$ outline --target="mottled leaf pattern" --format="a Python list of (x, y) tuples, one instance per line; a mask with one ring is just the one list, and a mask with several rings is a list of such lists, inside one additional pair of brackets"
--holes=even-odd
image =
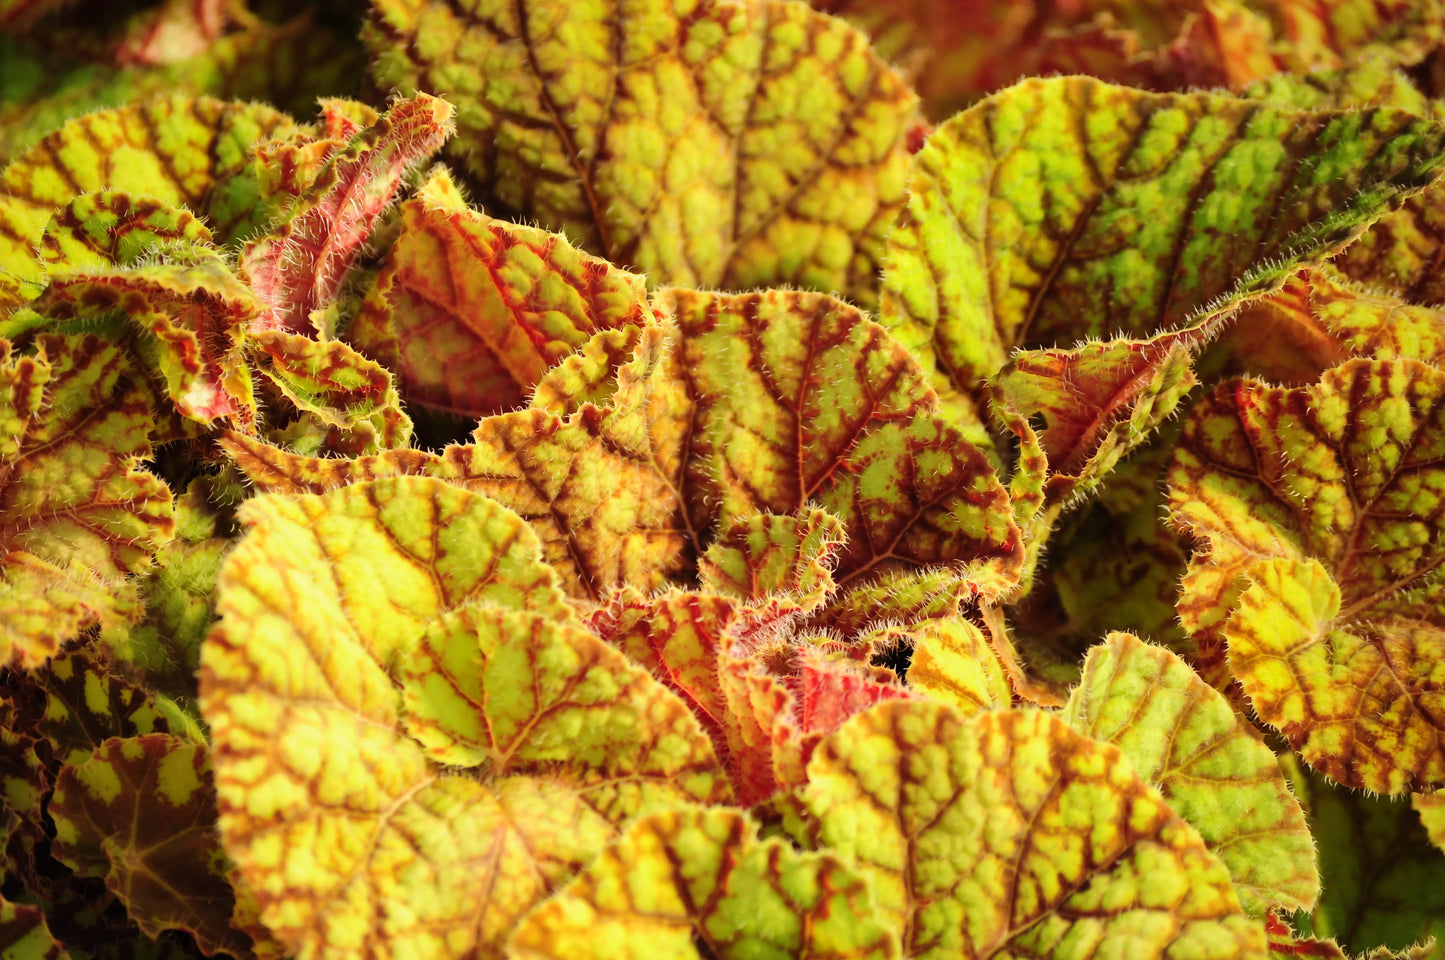
[(686, 809), (641, 820), (626, 831), (566, 888), (527, 917), (510, 940), (509, 956), (521, 960), (647, 956), (728, 960), (764, 956), (882, 960), (898, 956), (896, 939), (885, 923), (870, 914), (868, 885), (829, 854), (796, 853), (777, 839), (757, 840), (757, 827), (741, 811)]
[(879, 912), (902, 926), (904, 957), (1070, 956), (1080, 943), (1101, 955), (1126, 950), (1131, 957), (1265, 958), (1263, 925), (1244, 917), (1225, 868), (1188, 824), (1168, 807), (1115, 748), (1090, 741), (1047, 713), (1028, 711), (985, 713), (969, 720), (940, 704), (886, 703), (857, 716), (819, 746), (810, 764), (801, 802), (811, 816), (810, 837), (856, 867), (873, 884)]
[(1341, 783), (1387, 793), (1429, 788), (1445, 780), (1437, 701), (1444, 694), (1435, 667), (1445, 635), (1437, 611), (1442, 555), (1436, 507), (1445, 373), (1415, 361), (1353, 360), (1327, 373), (1315, 386), (1294, 389), (1270, 388), (1249, 380), (1224, 384), (1190, 414), (1169, 472), (1171, 519), (1200, 542), (1182, 586), (1179, 610), (1186, 629), (1227, 640), (1230, 666), (1262, 719), (1282, 730), (1307, 761)]
[(1310, 909), (1320, 893), (1314, 846), (1298, 802), (1292, 795), (1272, 751), (1257, 739), (1222, 696), (1197, 677), (1181, 659), (1163, 648), (1146, 645), (1130, 634), (1115, 633), (1086, 657), (1080, 686), (1072, 693), (1063, 717), (1073, 728), (1094, 739), (1116, 745), (1128, 756), (1140, 776), (1157, 786), (1172, 808), (1190, 822), (1229, 869), (1242, 904), (1255, 916), (1268, 909)]
[(459, 105), (462, 120), (450, 150), (507, 213), (580, 238), (585, 248), (648, 274), (654, 282), (732, 288), (794, 284), (873, 300), (882, 245), (902, 198), (916, 98), (899, 75), (871, 52), (865, 38), (841, 22), (781, 0), (708, 0), (682, 8), (596, 0), (581, 5), (529, 0), (496, 11), (459, 0), (383, 0), (375, 4), (363, 38), (377, 58), (374, 72), (382, 84), (442, 91)]

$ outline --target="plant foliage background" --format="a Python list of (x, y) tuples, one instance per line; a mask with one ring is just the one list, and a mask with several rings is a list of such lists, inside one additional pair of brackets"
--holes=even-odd
[(1183, 3), (1016, 0), (475, 0), (67, 2), (0, 0), (0, 951), (5, 960), (549, 958), (1426, 958), (1445, 927), (1445, 417), (1445, 7), (1436, 0), (1206, 0)]

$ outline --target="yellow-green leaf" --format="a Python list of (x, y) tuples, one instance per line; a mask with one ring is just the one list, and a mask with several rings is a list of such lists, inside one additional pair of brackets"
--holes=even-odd
[(884, 960), (899, 957), (895, 930), (873, 912), (867, 883), (831, 855), (795, 852), (778, 839), (758, 840), (756, 825), (738, 810), (690, 808), (646, 818), (632, 825), (568, 886), (529, 915), (510, 939), (508, 955), (513, 960), (584, 960), (623, 957), (664, 957), (685, 960), (795, 957), (810, 960)]
[(1114, 633), (1087, 655), (1081, 680), (1065, 708), (1064, 719), (1081, 734), (1120, 747), (1142, 778), (1157, 786), (1170, 806), (1197, 829), (1206, 845), (1228, 866), (1241, 902), (1250, 913), (1261, 917), (1267, 909), (1310, 909), (1318, 898), (1320, 885), (1314, 846), (1301, 807), (1289, 788), (1272, 751), (1260, 741), (1224, 697), (1201, 680), (1181, 659), (1163, 648), (1147, 645), (1128, 633)]
[(708, 0), (683, 7), (661, 4), (637, 8), (606, 1), (526, 0), (486, 17), (440, 0), (380, 0), (363, 32), (382, 85), (442, 92), (459, 105), (459, 129), (450, 149), (502, 211), (576, 237), (590, 251), (647, 273), (654, 283), (736, 288), (789, 284), (846, 292), (864, 303), (873, 299), (879, 254), (902, 197), (916, 99), (901, 77), (872, 52), (865, 37), (842, 22), (783, 0)]
[(809, 838), (859, 870), (873, 886), (879, 914), (903, 929), (903, 957), (953, 958), (1110, 956), (1265, 959), (1265, 929), (1242, 912), (1227, 871), (1190, 825), (1171, 810), (1117, 749), (1079, 735), (1054, 716), (1035, 711), (990, 712), (968, 719), (942, 704), (894, 701), (856, 716), (816, 748), (801, 796)]
[(1251, 380), (1226, 383), (1196, 407), (1184, 427), (1169, 474), (1171, 519), (1198, 543), (1182, 588), (1180, 618), (1203, 645), (1228, 640), (1230, 665), (1263, 720), (1281, 729), (1308, 762), (1344, 784), (1390, 793), (1445, 784), (1440, 718), (1445, 688), (1437, 667), (1445, 636), (1439, 610), (1444, 555), (1437, 505), (1445, 476), (1439, 465), (1445, 436), (1445, 373), (1415, 361), (1352, 360), (1326, 373), (1317, 384), (1297, 389), (1272, 388)]
[(137, 615), (133, 589), (123, 578), (148, 568), (155, 551), (171, 539), (175, 523), (170, 492), (161, 480), (137, 467), (151, 452), (154, 398), (119, 347), (92, 336), (38, 336), (34, 355), (18, 355), (0, 338), (0, 663), (35, 666), (54, 654), (60, 645), (91, 623), (116, 624)]
[(1174, 328), (1220, 298), (1260, 293), (1279, 285), (1292, 267), (1331, 255), (1394, 204), (1431, 182), (1445, 156), (1445, 126), (1389, 109), (1309, 113), (1211, 94), (1158, 95), (1080, 77), (1023, 81), (942, 124), (915, 159), (907, 207), (889, 243), (882, 307), (883, 321), (920, 360), (961, 417), (977, 419), (977, 384), (1001, 368), (1013, 347), (1050, 346), (1108, 334), (1145, 337)]

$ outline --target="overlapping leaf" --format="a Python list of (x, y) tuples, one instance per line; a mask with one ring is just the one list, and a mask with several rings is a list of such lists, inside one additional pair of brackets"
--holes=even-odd
[(0, 897), (0, 955), (7, 960), (67, 960), (68, 954), (54, 938), (48, 929), (43, 912), (38, 907), (14, 903)]
[(834, 573), (841, 583), (906, 565), (956, 563), (981, 591), (993, 596), (1014, 587), (1023, 547), (1008, 512), (1008, 497), (985, 457), (946, 424), (917, 366), (878, 326), (831, 296), (777, 291), (737, 296), (671, 289), (657, 301), (666, 327), (638, 333), (639, 351), (618, 370), (617, 388), (606, 407), (583, 405), (566, 420), (538, 408), (483, 419), (469, 444), (451, 447), (439, 457), (409, 454), (345, 464), (299, 460), (235, 438), (227, 443), (248, 475), (281, 488), (312, 488), (369, 475), (421, 472), (448, 478), (498, 498), (536, 525), (550, 560), (562, 567), (569, 590), (595, 598), (610, 584), (651, 582), (678, 569), (706, 532), (761, 511), (785, 516), (814, 503), (841, 519), (847, 538)]
[(898, 957), (895, 933), (871, 913), (869, 891), (863, 880), (827, 854), (797, 853), (778, 840), (757, 840), (757, 826), (738, 810), (692, 808), (650, 817), (633, 825), (562, 891), (527, 917), (510, 940), (508, 956), (520, 960), (638, 956), (733, 960), (749, 957), (864, 958), (879, 960)]
[(220, 952), (245, 957), (250, 939), (230, 926), (235, 898), (222, 870), (223, 862), (215, 832), (216, 811), (207, 753), (203, 746), (165, 733), (139, 737), (109, 739), (83, 761), (62, 768), (48, 811), (56, 824), (55, 856), (82, 876), (102, 876), (143, 932), (153, 937), (170, 928), (192, 933), (207, 957)]
[(520, 406), (546, 371), (583, 344), (590, 334), (602, 329), (643, 324), (651, 319), (643, 279), (575, 249), (560, 235), (494, 220), (464, 205), (446, 173), (436, 173), (402, 209), (402, 229), (360, 314), (348, 330), (349, 340), (396, 372), (409, 401), (477, 417)]
[(808, 768), (808, 784), (801, 794), (808, 836), (857, 868), (873, 887), (879, 915), (902, 928), (903, 957), (1070, 956), (1083, 949), (1100, 956), (1118, 952), (1133, 957), (1265, 958), (1264, 927), (1243, 915), (1226, 870), (1191, 828), (1142, 780), (1115, 748), (1086, 739), (1049, 714), (1031, 711), (985, 713), (968, 720), (941, 704), (886, 703), (857, 716), (819, 746)]
[(1394, 296), (1372, 290), (1320, 270), (1305, 270), (1290, 278), (1278, 293), (1247, 305), (1228, 329), (1220, 346), (1228, 353), (1230, 370), (1255, 375), (1276, 383), (1302, 385), (1315, 381), (1326, 370), (1355, 355), (1382, 359), (1411, 358), (1438, 365), (1445, 357), (1445, 312), (1432, 307), (1414, 306)]
[(332, 305), (354, 259), (368, 239), (379, 216), (391, 202), (408, 170), (438, 151), (452, 129), (453, 106), (442, 100), (423, 95), (395, 103), (382, 118), (331, 150), (322, 169), (295, 202), (283, 225), (247, 244), (241, 260), (243, 274), (268, 311), (254, 323), (257, 329), (301, 333), (321, 329), (311, 315)]
[(137, 614), (133, 588), (122, 579), (145, 569), (173, 533), (174, 522), (170, 491), (160, 479), (137, 468), (140, 460), (150, 455), (153, 397), (119, 348), (91, 335), (64, 337), (47, 335), (37, 338), (34, 355), (17, 355), (6, 341), (0, 339), (0, 611), (0, 662), (35, 666), (56, 652), (57, 647), (90, 623), (117, 624)]
[[(1335, 941), (1301, 936), (1295, 933), (1288, 924), (1271, 914), (1267, 921), (1270, 951), (1270, 960), (1287, 960), (1298, 957), (1315, 957), (1324, 960), (1351, 960)], [(1359, 960), (1428, 960), (1434, 953), (1434, 940), (1429, 939), (1396, 952), (1387, 947), (1381, 947), (1359, 956)]]
[(882, 308), (885, 324), (921, 359), (941, 393), (954, 395), (960, 416), (977, 418), (968, 401), (982, 379), (1001, 369), (1010, 349), (1104, 335), (1150, 336), (1178, 325), (1222, 297), (1267, 291), (1283, 280), (1292, 266), (1330, 255), (1398, 201), (1428, 184), (1440, 167), (1445, 127), (1393, 110), (1309, 114), (1215, 95), (1155, 95), (1081, 78), (1024, 81), (941, 125), (915, 160), (907, 208), (890, 241)]
[(1197, 829), (1205, 843), (1229, 869), (1242, 904), (1253, 915), (1263, 915), (1266, 909), (1311, 909), (1320, 893), (1314, 846), (1300, 805), (1291, 793), (1272, 751), (1259, 741), (1222, 695), (1208, 686), (1179, 658), (1163, 648), (1146, 645), (1128, 633), (1113, 633), (1087, 656), (1080, 685), (1072, 693), (1063, 717), (1073, 728), (1093, 739), (1116, 745), (1130, 759), (1139, 775), (1157, 786), (1171, 807)]
[[(405, 477), (348, 486), (321, 496), (257, 498), (243, 506), (240, 517), (254, 528), (227, 560), (219, 585), (221, 624), (202, 651), (202, 707), (212, 727), (221, 834), (266, 924), (289, 949), (327, 957), (380, 957), (402, 949), (459, 957), (474, 949), (492, 956), (518, 918), (600, 850), (612, 829), (589, 801), (622, 820), (640, 810), (650, 789), (712, 803), (727, 798), (726, 781), (710, 768), (711, 747), (684, 707), (655, 682), (575, 626), (526, 523), (494, 502), (437, 480)], [(482, 778), (447, 771), (428, 760), (424, 743), (450, 760), (479, 747), (491, 765)], [(619, 737), (579, 757), (561, 757), (590, 711), (599, 731)], [(533, 678), (518, 684), (518, 668)]]
[(781, 0), (708, 0), (691, 8), (528, 0), (494, 16), (475, 16), (469, 6), (449, 0), (422, 3), (381, 0), (364, 31), (380, 83), (443, 93), (458, 102), (463, 118), (451, 151), (505, 212), (581, 238), (582, 245), (618, 264), (644, 270), (655, 282), (738, 288), (784, 283), (844, 292), (865, 302), (873, 300), (878, 256), (901, 199), (916, 100), (901, 77), (872, 52), (865, 38), (842, 22)]
[(80, 116), (38, 143), (0, 172), (0, 310), (37, 295), (30, 246), (40, 238), (53, 210), (83, 193), (110, 190), (146, 195), (171, 206), (185, 206), (225, 224), (255, 199), (253, 195), (224, 197), (210, 204), (211, 187), (221, 178), (233, 175), (251, 163), (251, 143), (295, 129), (293, 121), (269, 107), (199, 98), (174, 97)]
[(1308, 815), (1311, 829), (1318, 844), (1323, 896), (1312, 913), (1295, 915), (1302, 934), (1336, 939), (1347, 952), (1369, 954), (1379, 948), (1387, 959), (1395, 950), (1410, 958), (1412, 944), (1440, 937), (1445, 908), (1445, 858), (1431, 844), (1414, 811), (1405, 803), (1341, 788), (1299, 764), (1294, 757), (1286, 756), (1281, 761)]
[(1200, 543), (1183, 584), (1179, 608), (1184, 625), (1211, 643), (1220, 635), (1228, 641), (1230, 666), (1262, 719), (1280, 729), (1308, 762), (1342, 783), (1388, 793), (1429, 788), (1445, 780), (1445, 753), (1440, 748), (1441, 684), (1435, 668), (1445, 636), (1437, 611), (1442, 553), (1438, 509), (1440, 422), (1445, 410), (1445, 374), (1418, 362), (1353, 360), (1325, 374), (1316, 385), (1290, 390), (1245, 380), (1224, 384), (1194, 410), (1184, 428), (1169, 475), (1171, 519)]

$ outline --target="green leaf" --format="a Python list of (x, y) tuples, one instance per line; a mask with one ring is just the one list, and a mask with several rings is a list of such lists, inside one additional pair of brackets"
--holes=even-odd
[(1151, 646), (1126, 633), (1113, 633), (1087, 656), (1081, 681), (1065, 707), (1064, 720), (1085, 736), (1117, 746), (1130, 759), (1140, 776), (1157, 787), (1171, 807), (1198, 830), (1207, 847), (1228, 867), (1244, 909), (1257, 917), (1269, 909), (1310, 909), (1320, 889), (1314, 846), (1298, 801), (1293, 797), (1272, 751), (1260, 741), (1224, 697), (1201, 680), (1181, 659), (1163, 648)]
[(964, 112), (938, 129), (915, 159), (907, 207), (889, 243), (882, 308), (884, 322), (918, 358), (961, 418), (978, 420), (975, 392), (981, 380), (1001, 369), (1011, 349), (1103, 336), (1147, 337), (1176, 327), (1218, 301), (1269, 292), (1297, 265), (1330, 256), (1399, 200), (1426, 186), (1441, 167), (1445, 127), (1399, 111), (1379, 110), (1308, 114), (1211, 94), (1160, 95), (1069, 77), (1025, 81)]
[[(526, 522), (494, 502), (438, 480), (404, 477), (351, 485), (320, 496), (254, 498), (238, 514), (251, 530), (225, 561), (219, 587), (220, 624), (201, 650), (201, 708), (212, 729), (221, 836), (262, 921), (288, 950), (319, 957), (380, 957), (402, 952), (493, 955), (518, 918), (600, 851), (613, 829), (589, 800), (624, 820), (655, 778), (657, 794), (711, 801), (727, 798), (721, 771), (710, 772), (708, 739), (668, 692), (576, 627)], [(604, 748), (562, 759), (558, 738), (574, 737), (590, 703)], [(450, 761), (482, 747), (493, 765), (468, 772), (430, 762), (427, 745)], [(517, 669), (528, 670), (535, 685), (517, 685)]]
[(900, 76), (872, 53), (865, 38), (841, 22), (781, 0), (711, 0), (685, 9), (660, 5), (623, 13), (614, 4), (527, 0), (496, 16), (473, 17), (447, 2), (376, 2), (362, 36), (375, 57), (374, 73), (381, 85), (444, 92), (460, 106), (459, 132), (449, 149), (503, 212), (570, 235), (594, 253), (648, 274), (653, 283), (736, 289), (785, 284), (845, 292), (865, 304), (875, 299), (878, 257), (902, 197), (916, 99)]
[(282, 135), (294, 129), (292, 121), (269, 107), (199, 98), (173, 97), (81, 116), (40, 141), (0, 172), (0, 311), (34, 297), (39, 291), (30, 246), (40, 239), (53, 211), (81, 194), (109, 190), (148, 196), (172, 207), (185, 206), (198, 213), (206, 212), (225, 222), (224, 211), (207, 205), (212, 185), (251, 163), (250, 145), (264, 137)]
[(1171, 520), (1198, 544), (1182, 587), (1179, 615), (1203, 646), (1227, 640), (1231, 667), (1261, 718), (1283, 731), (1305, 760), (1341, 783), (1391, 794), (1445, 783), (1445, 752), (1440, 748), (1441, 683), (1434, 670), (1445, 636), (1438, 612), (1442, 559), (1435, 489), (1444, 482), (1439, 465), (1445, 398), (1445, 373), (1417, 362), (1352, 360), (1326, 374), (1316, 385), (1293, 389), (1271, 388), (1251, 380), (1226, 383), (1194, 409), (1184, 427), (1169, 474)]
[(146, 935), (155, 937), (165, 930), (183, 930), (191, 934), (207, 957), (222, 952), (241, 957), (249, 952), (250, 939), (230, 925), (235, 897), (225, 877), (216, 832), (216, 811), (207, 752), (203, 746), (163, 733), (139, 737), (109, 739), (81, 762), (68, 764), (61, 770), (49, 808), (56, 827), (55, 856), (81, 876), (102, 876)]
[(828, 854), (797, 853), (777, 839), (758, 840), (756, 825), (738, 810), (691, 808), (652, 816), (634, 823), (567, 887), (531, 913), (510, 938), (508, 956), (517, 960), (659, 956), (686, 960), (796, 957), (823, 960), (899, 957), (895, 930), (873, 913), (867, 883)]
[(1414, 811), (1406, 803), (1340, 788), (1287, 756), (1281, 761), (1308, 814), (1311, 831), (1318, 843), (1323, 895), (1313, 913), (1296, 915), (1302, 934), (1337, 939), (1347, 951), (1362, 953), (1380, 947), (1410, 955), (1411, 944), (1445, 933), (1445, 856), (1431, 844)]
[(16, 355), (8, 342), (0, 338), (0, 625), (0, 664), (39, 665), (81, 629), (92, 624), (114, 625), (137, 616), (134, 589), (123, 579), (150, 566), (155, 552), (172, 538), (175, 523), (170, 492), (160, 479), (137, 468), (139, 461), (150, 456), (153, 398), (119, 348), (94, 336), (62, 337), (38, 336), (34, 355)]
[(808, 838), (855, 867), (873, 886), (878, 913), (903, 930), (903, 957), (944, 958), (1107, 956), (1265, 958), (1264, 927), (1242, 913), (1227, 871), (1190, 826), (1169, 808), (1115, 748), (1085, 738), (1051, 715), (1034, 711), (986, 712), (968, 720), (942, 704), (895, 702), (880, 705), (852, 719), (815, 750), (801, 798)]
[(396, 372), (408, 402), (471, 416), (497, 413), (523, 404), (546, 371), (579, 348), (598, 330), (651, 322), (643, 278), (579, 251), (557, 234), (495, 220), (465, 205), (445, 171), (435, 173), (401, 209), (402, 225), (387, 262), (346, 336), (352, 343)]

